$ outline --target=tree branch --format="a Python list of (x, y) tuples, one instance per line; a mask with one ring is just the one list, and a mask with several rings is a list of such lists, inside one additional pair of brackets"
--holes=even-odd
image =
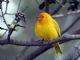
[[(25, 57), (23, 60), (32, 60), (38, 56), (46, 51), (52, 47), (50, 46), (43, 46), (34, 51), (30, 54), (26, 56)], [(74, 32), (72, 33), (75, 34), (80, 34), (80, 29)], [(62, 40), (67, 42), (72, 40), (73, 39), (65, 40), (66, 39)]]
[(45, 12), (49, 13), (49, 5), (48, 0), (45, 0)]
[(6, 2), (6, 6), (5, 13), (4, 14), (8, 13), (7, 12), (9, 0), (4, 1)]
[(52, 16), (55, 18), (64, 17), (70, 15), (76, 14), (80, 14), (80, 10), (75, 10), (77, 11), (72, 11), (68, 12), (65, 14), (56, 14)]
[(13, 45), (26, 46), (50, 46), (55, 43), (58, 42), (60, 42), (60, 44), (70, 41), (78, 39), (80, 39), (80, 35), (71, 35), (67, 34), (69, 35), (65, 35), (57, 39), (55, 39), (51, 41), (42, 41), (42, 42), (38, 40), (39, 41), (21, 41), (23, 40), (20, 41), (11, 39), (9, 43), (7, 40), (8, 39), (0, 40), (0, 45), (5, 45), (9, 44)]
[[(8, 40), (5, 39), (4, 40), (0, 40), (0, 45), (8, 45), (8, 44), (11, 44), (11, 45), (18, 45), (18, 46), (42, 46), (39, 49), (31, 53), (30, 55), (29, 55), (26, 58), (24, 58), (24, 60), (33, 60), (36, 57), (43, 52), (49, 49), (52, 47), (51, 45), (57, 42), (60, 42), (61, 45), (62, 43), (66, 43), (66, 42), (72, 41), (72, 40), (80, 39), (80, 35), (65, 35), (57, 39), (55, 39), (51, 41), (47, 41), (45, 42), (44, 40), (42, 44), (40, 41), (22, 41), (22, 40), (19, 41), (18, 40), (13, 40), (11, 39), (9, 43)], [(37, 53), (35, 54), (36, 51)], [(38, 52), (37, 51), (38, 51)]]
[(56, 14), (63, 6), (61, 6), (66, 4), (65, 3), (68, 1), (66, 0), (62, 0), (62, 3), (60, 3), (63, 5), (60, 5), (52, 12), (51, 16), (52, 15)]
[[(43, 46), (39, 48), (28, 55), (26, 56), (25, 57), (23, 60), (32, 60), (44, 52), (51, 48), (51, 46)], [(59, 43), (62, 43), (69, 42), (70, 41), (75, 39), (71, 39), (65, 40), (67, 39), (61, 39), (64, 40)], [(76, 33), (80, 34), (80, 29), (75, 32), (74, 33), (74, 34), (78, 34)], [(64, 41), (65, 41), (66, 42), (64, 42)]]
[(78, 16), (77, 20), (76, 18), (74, 22), (70, 24), (70, 26), (65, 29), (62, 33), (63, 34), (68, 31), (80, 20), (80, 16)]

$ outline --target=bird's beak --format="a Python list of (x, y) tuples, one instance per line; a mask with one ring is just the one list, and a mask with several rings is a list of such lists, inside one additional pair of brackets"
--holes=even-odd
[(41, 18), (38, 16), (39, 17), (37, 17), (40, 22)]

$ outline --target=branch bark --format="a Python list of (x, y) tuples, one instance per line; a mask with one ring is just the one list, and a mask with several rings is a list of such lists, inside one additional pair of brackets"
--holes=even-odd
[(69, 35), (65, 35), (57, 39), (55, 39), (51, 41), (41, 41), (43, 42), (39, 41), (27, 41), (19, 40), (21, 41), (11, 39), (9, 43), (5, 38), (4, 40), (0, 40), (0, 45), (7, 45), (8, 44), (21, 46), (50, 46), (55, 43), (58, 42), (60, 42), (60, 44), (70, 41), (78, 39), (80, 39), (80, 35), (71, 35), (67, 34)]
[[(44, 53), (46, 51), (51, 48), (51, 45), (48, 45), (48, 46), (43, 46), (34, 51), (30, 54), (29, 55), (25, 56), (25, 58), (23, 60), (32, 60), (41, 54)], [(61, 42), (59, 41), (60, 43), (65, 43), (65, 42), (68, 42), (75, 39), (67, 39), (67, 40), (65, 38), (61, 39)], [(80, 34), (80, 30), (77, 30), (76, 32), (74, 32), (74, 34), (77, 34), (77, 33)], [(63, 41), (62, 40), (63, 40)]]

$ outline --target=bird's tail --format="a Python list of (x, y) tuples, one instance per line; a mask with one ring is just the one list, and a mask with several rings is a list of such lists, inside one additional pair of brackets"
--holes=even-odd
[(56, 54), (60, 53), (61, 54), (62, 54), (61, 47), (60, 49), (59, 43), (57, 43), (53, 44), (53, 45), (56, 51)]

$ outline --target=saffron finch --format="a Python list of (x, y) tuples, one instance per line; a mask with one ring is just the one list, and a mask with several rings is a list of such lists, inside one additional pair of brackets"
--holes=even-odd
[[(45, 12), (41, 12), (38, 17), (38, 20), (36, 21), (35, 28), (35, 33), (37, 36), (45, 41), (49, 41), (60, 37), (61, 35), (60, 28), (58, 24), (55, 20), (55, 19), (51, 17), (51, 15)], [(59, 53), (62, 54), (61, 47), (60, 49), (59, 42), (56, 43), (51, 45), (55, 48), (56, 52), (57, 55)]]

